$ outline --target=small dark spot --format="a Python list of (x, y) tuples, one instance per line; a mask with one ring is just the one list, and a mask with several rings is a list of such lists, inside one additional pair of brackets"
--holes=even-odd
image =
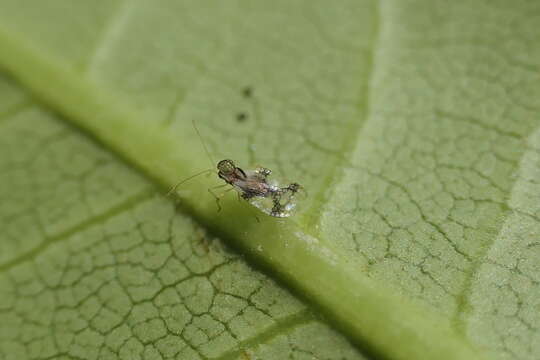
[(243, 88), (242, 93), (243, 97), (246, 98), (251, 98), (253, 94), (253, 89), (249, 86), (247, 86)]
[(236, 120), (241, 123), (242, 123), (246, 121), (248, 117), (246, 113), (242, 112), (241, 112), (236, 115)]

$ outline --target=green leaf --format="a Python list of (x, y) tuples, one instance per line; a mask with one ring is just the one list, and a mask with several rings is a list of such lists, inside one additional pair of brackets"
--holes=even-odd
[[(359, 347), (376, 357), (396, 359), (535, 359), (540, 352), (540, 275), (538, 245), (540, 205), (539, 109), (539, 5), (534, 2), (352, 1), (330, 6), (325, 1), (146, 2), (1, 0), (0, 5), (0, 64), (50, 107), (100, 143), (95, 143), (35, 105), (10, 84), (2, 85), (2, 153), (6, 153), (0, 216), (7, 230), (2, 253), (4, 323), (29, 335), (19, 342), (16, 331), (0, 331), (9, 353), (80, 358), (143, 356), (229, 358), (250, 356), (283, 358), (284, 351), (295, 351), (290, 357), (352, 358), (362, 356), (311, 315), (317, 311)], [(260, 164), (304, 185), (310, 194), (299, 216), (283, 220), (253, 215), (255, 210), (232, 196), (224, 197), (220, 214), (207, 190), (221, 181), (203, 176), (181, 187), (178, 201), (181, 213), (174, 213), (171, 201), (155, 194), (151, 180), (165, 187), (211, 165), (191, 122), (195, 120), (213, 159), (231, 158), (243, 166)], [(235, 254), (216, 245), (192, 245), (201, 236), (201, 225), (236, 248)], [(251, 262), (299, 296), (300, 301), (248, 266), (236, 254), (245, 254)], [(275, 299), (262, 306), (247, 289), (261, 289), (261, 279), (273, 285), (260, 299)], [(125, 165), (111, 154), (125, 158), (134, 168)], [(234, 300), (217, 300), (230, 294)]]
[(221, 240), (210, 235), (185, 214), (181, 213), (149, 182), (87, 137), (35, 103), (7, 79), (0, 78), (1, 105), (0, 134), (2, 201), (0, 212), (2, 228), (0, 279), (0, 356), (4, 359), (65, 358), (86, 359), (153, 359), (166, 358), (189, 359), (232, 359), (250, 355), (263, 359), (276, 359), (278, 354), (325, 356), (332, 358), (366, 359), (341, 336), (317, 319), (311, 310), (268, 277), (250, 267), (241, 257), (227, 249)]

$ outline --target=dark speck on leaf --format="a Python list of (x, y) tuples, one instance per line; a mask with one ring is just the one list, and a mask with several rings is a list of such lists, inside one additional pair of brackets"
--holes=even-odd
[(246, 87), (242, 90), (242, 94), (245, 98), (249, 98), (252, 97), (253, 91), (251, 87), (248, 86)]
[(236, 119), (239, 122), (244, 122), (246, 121), (248, 117), (246, 113), (242, 112), (237, 114)]

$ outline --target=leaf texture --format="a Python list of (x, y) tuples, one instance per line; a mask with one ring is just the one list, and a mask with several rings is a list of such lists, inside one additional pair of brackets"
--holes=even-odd
[[(16, 85), (3, 80), (0, 101), (2, 161), (1, 219), (5, 219), (1, 254), (6, 323), (45, 332), (61, 318), (74, 323), (71, 330), (36, 337), (46, 339), (35, 353), (28, 352), (33, 339), (17, 343), (15, 334), (2, 330), (6, 344), (30, 358), (62, 356), (80, 358), (146, 356), (160, 358), (281, 358), (363, 358), (329, 324), (373, 357), (395, 359), (536, 359), (540, 353), (538, 219), (539, 127), (539, 5), (533, 1), (382, 1), (345, 1), (333, 7), (322, 1), (145, 2), (141, 1), (51, 2), (1, 0), (0, 10), (0, 64), (47, 106), (38, 105)], [(164, 188), (224, 158), (231, 158), (243, 166), (262, 165), (308, 188), (309, 196), (299, 216), (284, 220), (253, 216), (253, 209), (232, 197), (224, 197), (220, 214), (206, 188), (220, 184), (218, 179), (202, 177), (180, 188), (177, 211), (170, 200), (156, 195), (155, 182)], [(211, 164), (191, 123), (196, 122), (211, 156)], [(322, 324), (315, 313), (325, 314), (328, 324)], [(215, 234), (235, 249), (228, 251)], [(69, 300), (61, 291), (74, 292)]]
[(1, 106), (0, 145), (2, 160), (3, 205), (0, 214), (5, 224), (2, 234), (3, 257), (0, 266), (0, 358), (5, 359), (242, 359), (253, 355), (261, 359), (302, 356), (336, 359), (366, 359), (340, 335), (316, 318), (311, 310), (272, 280), (247, 264), (241, 257), (228, 250), (221, 240), (210, 235), (186, 215), (178, 211), (153, 185), (57, 116), (37, 105), (7, 79), (0, 78), (3, 99), (12, 99)]

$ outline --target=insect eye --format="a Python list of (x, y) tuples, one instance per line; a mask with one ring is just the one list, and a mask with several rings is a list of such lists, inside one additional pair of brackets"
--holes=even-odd
[(231, 160), (222, 160), (218, 163), (217, 167), (220, 172), (224, 174), (229, 174), (233, 173), (236, 168), (236, 167), (233, 161)]

